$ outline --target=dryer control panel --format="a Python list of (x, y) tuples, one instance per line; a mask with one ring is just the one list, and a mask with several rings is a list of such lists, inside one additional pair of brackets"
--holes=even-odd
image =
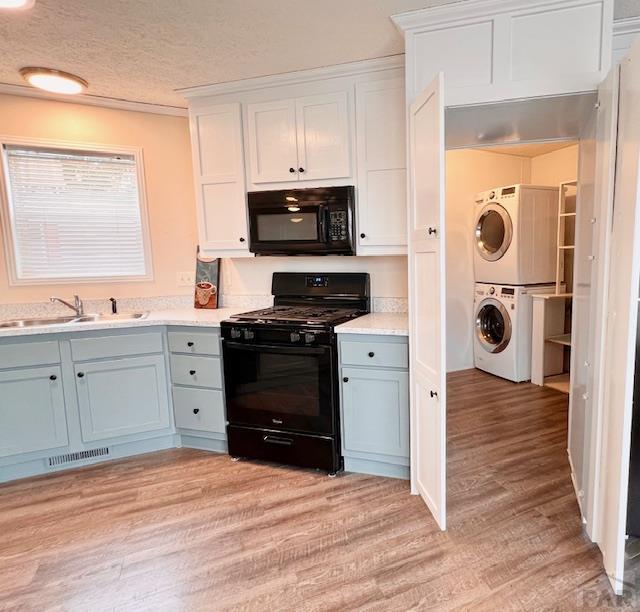
[(517, 197), (521, 185), (512, 185), (511, 186), (501, 187), (478, 193), (475, 199), (476, 206), (477, 205), (487, 204), (491, 202), (508, 200)]

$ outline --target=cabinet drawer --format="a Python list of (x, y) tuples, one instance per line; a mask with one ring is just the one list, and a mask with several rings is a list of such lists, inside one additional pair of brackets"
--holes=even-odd
[(218, 433), (225, 433), (226, 420), (224, 406), (223, 394), (221, 390), (180, 387), (173, 386), (174, 411), (176, 427)]
[(73, 339), (70, 341), (72, 356), (74, 361), (147, 354), (164, 352), (161, 332), (153, 333), (129, 334), (124, 335), (90, 338)]
[(7, 368), (14, 368), (59, 363), (60, 361), (59, 343), (56, 341), (49, 341), (45, 342), (27, 342), (16, 344), (10, 344), (0, 345), (0, 369)]
[(218, 333), (204, 332), (194, 332), (170, 331), (168, 334), (168, 340), (169, 350), (173, 352), (213, 355), (220, 355), (220, 337)]
[(341, 363), (345, 365), (389, 367), (396, 368), (408, 368), (408, 345), (403, 343), (365, 342), (341, 341), (340, 346)]
[(219, 358), (172, 354), (170, 358), (172, 380), (174, 384), (206, 387), (221, 388), (222, 384), (221, 363)]

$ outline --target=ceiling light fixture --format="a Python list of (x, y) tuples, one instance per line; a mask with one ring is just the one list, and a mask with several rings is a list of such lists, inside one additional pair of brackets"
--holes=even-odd
[(290, 212), (295, 212), (293, 213), (300, 211), (300, 207), (298, 206), (289, 206), (287, 207)]
[(88, 86), (88, 82), (78, 76), (65, 72), (53, 69), (38, 67), (25, 67), (20, 70), (20, 73), (27, 82), (33, 86), (53, 93), (73, 95), (82, 93)]
[(22, 10), (31, 8), (35, 4), (35, 0), (0, 0), (0, 9), (18, 9)]

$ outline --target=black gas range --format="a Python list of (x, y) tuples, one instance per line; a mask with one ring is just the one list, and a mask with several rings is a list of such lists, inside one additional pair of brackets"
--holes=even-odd
[(334, 473), (341, 469), (338, 368), (335, 326), (370, 312), (369, 274), (364, 273), (274, 273), (272, 283), (274, 307), (240, 314), (222, 322), (222, 335), (229, 455), (321, 469)]

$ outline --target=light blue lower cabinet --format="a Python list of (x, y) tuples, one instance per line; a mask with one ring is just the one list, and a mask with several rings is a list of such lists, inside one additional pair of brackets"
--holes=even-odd
[(170, 424), (170, 419), (165, 360), (161, 354), (75, 364), (74, 368), (83, 442), (90, 442), (150, 431), (168, 428)]
[(0, 371), (0, 457), (7, 457), (44, 450), (48, 450), (66, 446), (68, 442), (67, 423), (60, 365), (37, 367), (5, 371)]
[[(393, 367), (407, 364), (403, 356), (407, 349), (406, 339), (394, 337), (388, 340), (381, 336), (345, 336), (340, 337), (340, 352), (342, 447), (346, 471), (357, 472), (401, 478), (409, 478), (409, 376), (406, 367)], [(367, 367), (347, 365), (353, 363), (371, 363), (379, 356), (378, 367)]]

